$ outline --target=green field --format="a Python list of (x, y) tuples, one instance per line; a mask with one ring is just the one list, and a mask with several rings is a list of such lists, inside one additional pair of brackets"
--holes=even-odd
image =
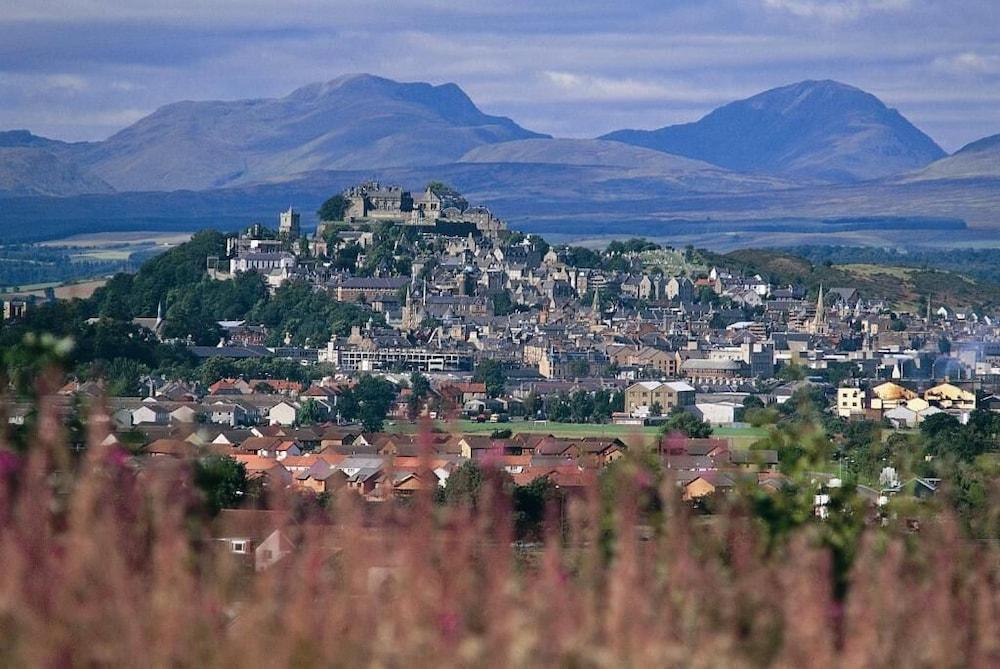
[[(586, 424), (522, 421), (514, 421), (506, 423), (479, 423), (464, 419), (449, 422), (437, 421), (434, 426), (441, 431), (471, 434), (489, 434), (496, 430), (510, 429), (512, 433), (527, 433), (550, 434), (557, 437), (615, 437), (625, 439), (640, 437), (646, 439), (651, 439), (660, 433), (660, 428), (649, 426), (640, 427), (636, 426), (607, 424)], [(729, 439), (734, 448), (742, 449), (747, 448), (755, 441), (767, 435), (767, 428), (739, 427), (716, 427), (713, 431), (713, 437)], [(417, 430), (418, 425), (402, 422), (386, 426), (387, 431), (410, 432)]]

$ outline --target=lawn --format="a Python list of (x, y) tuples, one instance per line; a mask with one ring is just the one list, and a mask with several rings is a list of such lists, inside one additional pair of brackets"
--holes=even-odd
[[(512, 433), (534, 433), (549, 434), (559, 437), (585, 437), (589, 436), (627, 438), (643, 437), (648, 439), (656, 436), (660, 431), (659, 427), (604, 424), (587, 424), (521, 421), (513, 421), (505, 423), (479, 423), (464, 419), (450, 422), (437, 421), (436, 426), (439, 430), (470, 434), (489, 434), (496, 430), (510, 429)], [(734, 448), (744, 449), (760, 438), (766, 436), (768, 432), (766, 428), (741, 427), (716, 427), (713, 431), (713, 437), (729, 439)], [(412, 432), (419, 428), (415, 425), (403, 422), (387, 427), (387, 431)]]

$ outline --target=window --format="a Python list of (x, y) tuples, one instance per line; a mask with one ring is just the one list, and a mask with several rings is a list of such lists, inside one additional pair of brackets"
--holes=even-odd
[(247, 554), (247, 541), (243, 540), (232, 540), (231, 543), (231, 552), (238, 554)]

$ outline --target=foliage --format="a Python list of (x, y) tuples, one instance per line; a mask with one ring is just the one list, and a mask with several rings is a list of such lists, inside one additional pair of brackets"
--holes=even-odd
[(345, 215), (350, 206), (348, 200), (341, 194), (337, 194), (324, 201), (316, 213), (317, 216), (320, 221), (340, 221), (344, 220)]
[(360, 422), (365, 430), (371, 432), (378, 432), (382, 430), (386, 418), (398, 392), (397, 387), (386, 379), (369, 375), (362, 375), (355, 386), (347, 390), (341, 395), (338, 405), (342, 417), (348, 420), (356, 420)]
[(267, 326), (271, 344), (281, 344), (287, 335), (292, 344), (318, 346), (330, 340), (332, 335), (343, 336), (349, 334), (352, 326), (364, 325), (370, 320), (379, 325), (384, 325), (384, 318), (356, 304), (338, 301), (327, 292), (315, 289), (305, 281), (286, 282), (269, 300), (259, 302), (247, 315), (247, 320)]
[(212, 516), (217, 515), (221, 509), (238, 507), (249, 489), (248, 480), (245, 465), (228, 456), (218, 455), (209, 455), (193, 460), (193, 483), (203, 495), (207, 509)]
[(678, 432), (690, 438), (709, 438), (714, 430), (708, 421), (703, 421), (692, 413), (680, 407), (675, 407), (671, 412), (668, 418), (663, 425), (663, 431), (668, 434)]
[(468, 202), (458, 190), (440, 181), (432, 181), (425, 186), (441, 200), (441, 208), (454, 207), (464, 211), (468, 206)]
[(477, 363), (473, 374), (472, 381), (486, 384), (486, 392), (489, 397), (498, 397), (504, 394), (507, 376), (501, 363), (495, 360), (488, 358), (484, 358)]

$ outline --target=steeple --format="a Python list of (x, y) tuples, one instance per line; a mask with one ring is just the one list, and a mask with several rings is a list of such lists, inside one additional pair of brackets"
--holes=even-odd
[(816, 307), (816, 312), (814, 317), (813, 326), (814, 332), (821, 332), (825, 323), (825, 315), (824, 296), (823, 285), (821, 284), (819, 288), (818, 297)]

